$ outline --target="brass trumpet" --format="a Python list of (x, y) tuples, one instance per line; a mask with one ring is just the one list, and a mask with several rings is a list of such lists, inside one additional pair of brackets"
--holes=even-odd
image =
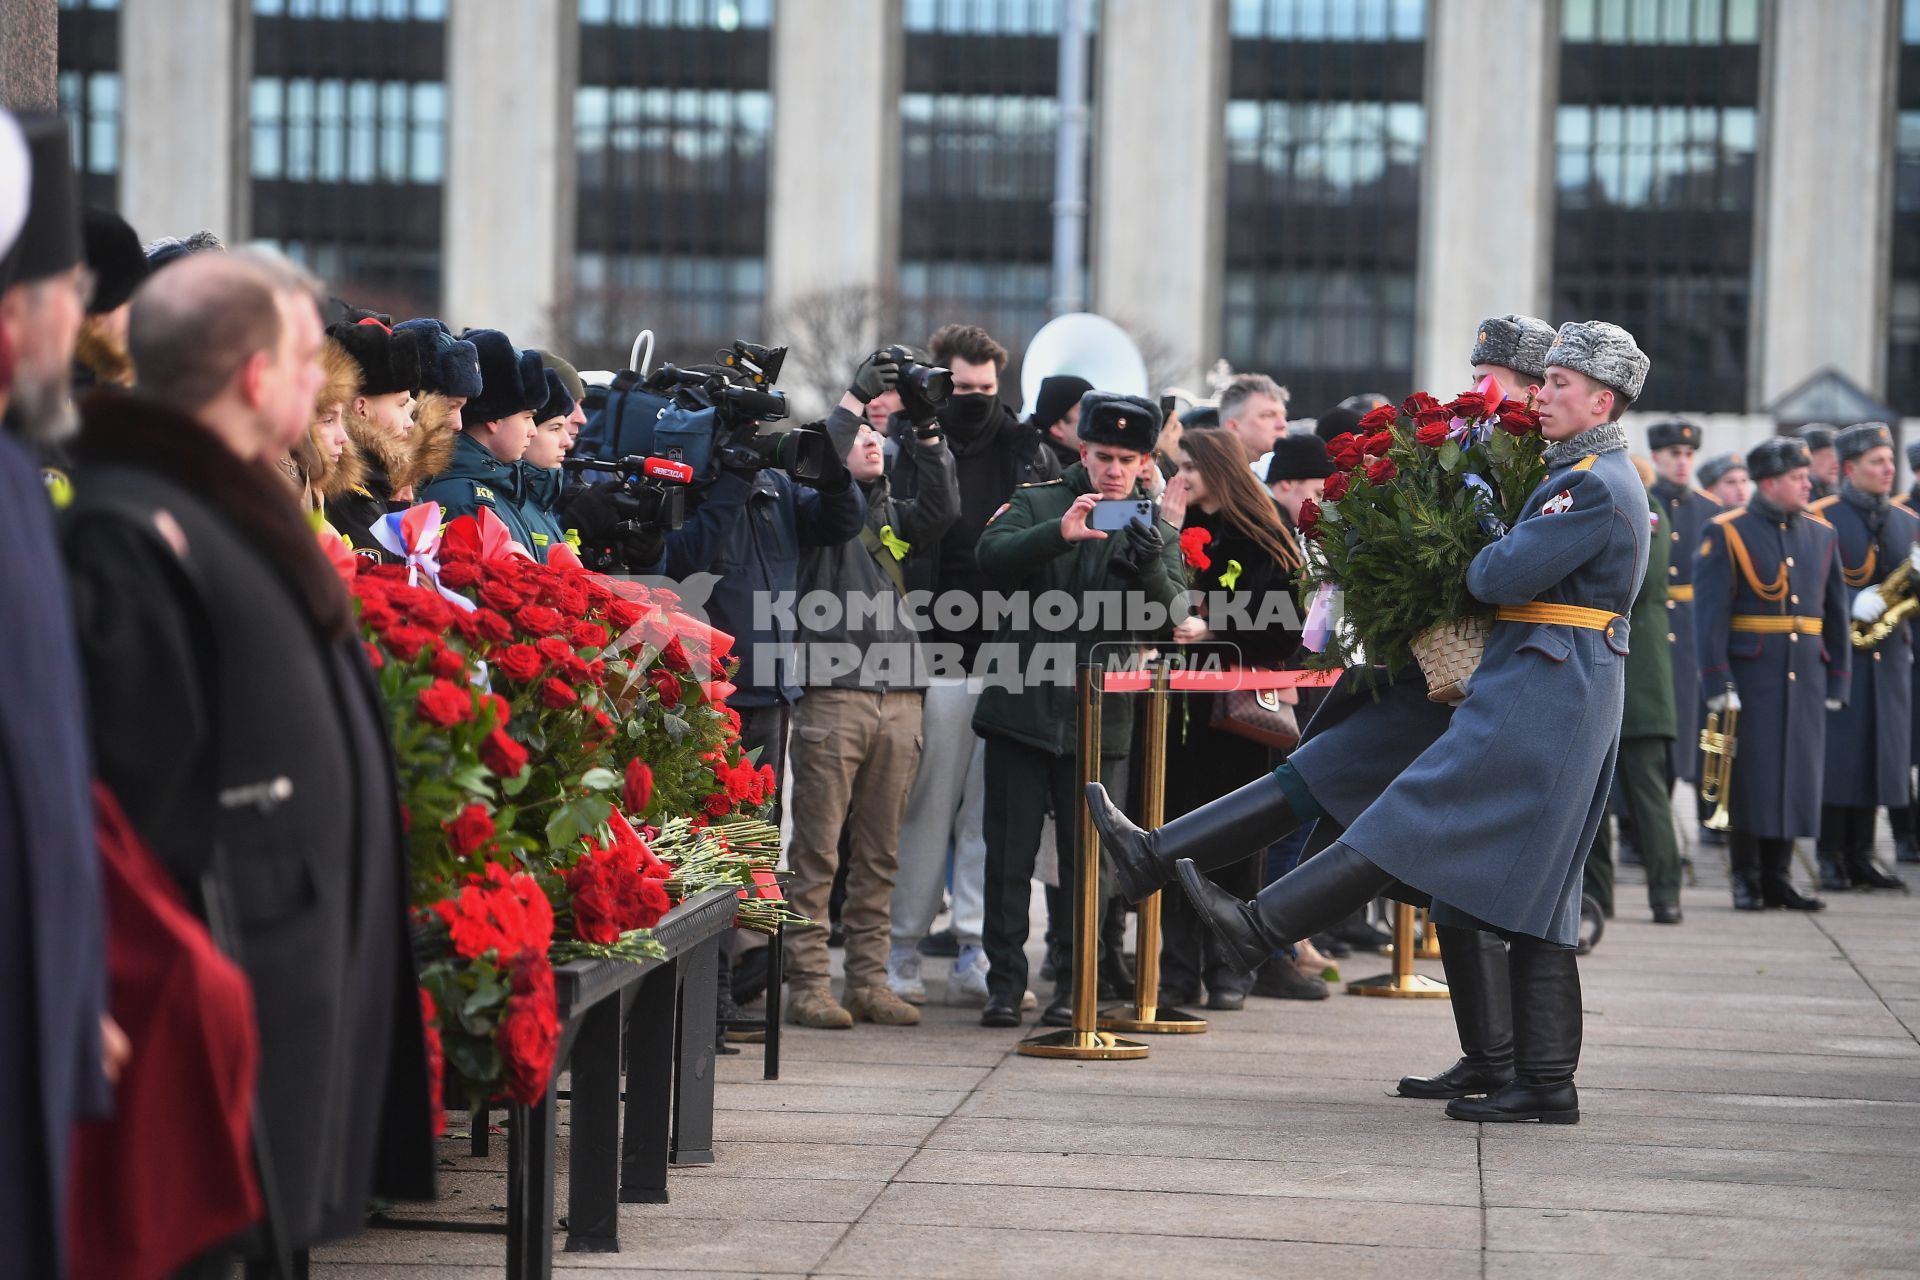
[(1729, 708), (1723, 712), (1710, 712), (1699, 740), (1703, 758), (1700, 774), (1700, 794), (1703, 801), (1714, 806), (1713, 813), (1702, 823), (1707, 829), (1724, 832), (1730, 827), (1729, 797), (1733, 762), (1737, 751), (1737, 735), (1738, 709)]
[(1874, 648), (1891, 635), (1898, 625), (1920, 608), (1920, 600), (1916, 599), (1910, 561), (1901, 561), (1879, 584), (1880, 593), (1886, 604), (1885, 612), (1872, 624), (1856, 620), (1852, 622), (1852, 643), (1855, 649), (1865, 650)]

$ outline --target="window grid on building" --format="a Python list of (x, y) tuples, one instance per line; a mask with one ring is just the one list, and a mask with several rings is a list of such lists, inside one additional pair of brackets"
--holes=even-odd
[(1555, 117), (1554, 317), (1607, 319), (1629, 329), (1654, 360), (1640, 404), (1646, 409), (1740, 412), (1747, 408), (1747, 394), (1759, 84), (1760, 0), (1562, 0), (1561, 100)]
[(84, 203), (116, 208), (120, 158), (121, 100), (117, 3), (113, 0), (60, 0), (57, 16), (57, 82), (59, 109), (69, 124), (73, 145), (73, 157)]
[(647, 327), (657, 334), (656, 361), (701, 362), (735, 338), (778, 341), (763, 332), (768, 168), (772, 126), (769, 29), (775, 12), (772, 0), (581, 0), (580, 85), (574, 100), (577, 189), (576, 251), (570, 300), (563, 310), (563, 336), (584, 362), (617, 368), (626, 361), (634, 333)]
[(1423, 102), (1425, 3), (1371, 0), (1345, 5), (1319, 0), (1241, 0), (1231, 8), (1231, 73), (1225, 117), (1228, 218), (1223, 295), (1223, 354), (1236, 370), (1266, 372), (1291, 388), (1294, 413), (1309, 417), (1363, 390), (1402, 396), (1412, 380), (1418, 202), (1425, 122)]
[(1898, 70), (1891, 280), (1889, 294), (1889, 333), (1887, 375), (1887, 402), (1905, 416), (1920, 416), (1920, 0), (1903, 0)]

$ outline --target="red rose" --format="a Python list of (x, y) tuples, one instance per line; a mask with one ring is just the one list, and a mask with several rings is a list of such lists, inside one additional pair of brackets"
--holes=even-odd
[(529, 683), (539, 676), (544, 666), (541, 656), (534, 647), (522, 643), (509, 646), (494, 657), (493, 666), (506, 678), (521, 684)]
[(1327, 478), (1323, 490), (1323, 496), (1326, 501), (1336, 502), (1342, 499), (1349, 491), (1351, 484), (1351, 478), (1349, 474), (1343, 471)]
[(435, 649), (430, 664), (430, 669), (436, 676), (449, 680), (462, 680), (467, 674), (467, 666), (465, 658), (458, 652), (441, 645)]
[(534, 635), (545, 636), (562, 630), (565, 624), (560, 614), (551, 608), (538, 605), (527, 605), (519, 609), (514, 616), (516, 623), (525, 631)]
[(511, 963), (512, 991), (498, 1030), (498, 1044), (502, 1057), (506, 1092), (512, 1100), (528, 1107), (543, 1101), (551, 1077), (560, 1031), (557, 1015), (557, 1002), (551, 968), (545, 954), (528, 949), (516, 954)]
[(1376, 460), (1367, 468), (1367, 479), (1371, 484), (1378, 485), (1383, 484), (1393, 479), (1397, 473), (1397, 469), (1392, 459), (1383, 457)]
[(360, 598), (360, 617), (363, 624), (376, 630), (383, 631), (395, 625), (399, 620), (399, 614), (385, 599), (363, 594)]
[(493, 724), (500, 726), (505, 726), (511, 718), (511, 709), (506, 699), (496, 693), (485, 693), (482, 701), (493, 710)]
[(1447, 440), (1448, 426), (1440, 423), (1429, 423), (1419, 427), (1415, 434), (1416, 442), (1423, 447), (1437, 448)]
[(445, 825), (450, 849), (458, 857), (467, 858), (495, 836), (495, 827), (491, 816), (483, 806), (476, 802), (468, 805), (453, 819)]
[(645, 617), (646, 610), (632, 601), (617, 598), (606, 606), (607, 617), (618, 633), (623, 634), (636, 625)]
[(1393, 442), (1391, 432), (1387, 431), (1380, 431), (1364, 438), (1362, 445), (1363, 452), (1371, 457), (1383, 454), (1390, 448)]
[(469, 645), (477, 645), (485, 643), (504, 644), (514, 639), (513, 626), (500, 614), (490, 609), (481, 608), (473, 611), (460, 613), (454, 622)]
[(1364, 458), (1359, 438), (1350, 432), (1342, 432), (1327, 443), (1330, 458), (1336, 466), (1344, 471), (1360, 464)]
[(645, 811), (650, 802), (653, 783), (653, 778), (650, 766), (636, 757), (626, 765), (623, 793), (623, 807), (625, 812), (636, 818)]
[(588, 596), (583, 592), (563, 583), (543, 593), (544, 601), (567, 619), (578, 620), (584, 617), (588, 604)]
[(1515, 436), (1523, 436), (1540, 432), (1540, 425), (1537, 413), (1522, 405), (1509, 401), (1501, 409), (1499, 423), (1502, 429)]
[(1416, 425), (1425, 425), (1436, 423), (1450, 427), (1455, 414), (1450, 407), (1443, 406), (1421, 412), (1416, 419)]
[(1402, 413), (1409, 417), (1418, 417), (1420, 413), (1441, 407), (1438, 399), (1423, 391), (1413, 392), (1400, 406)]
[(576, 704), (578, 700), (576, 692), (568, 685), (557, 678), (547, 678), (540, 687), (540, 697), (542, 704), (549, 708), (559, 710), (568, 708)]
[(479, 752), (482, 763), (497, 776), (510, 779), (516, 777), (527, 765), (529, 756), (525, 748), (500, 728), (494, 728), (480, 745)]
[(663, 707), (670, 710), (676, 708), (680, 701), (680, 687), (678, 679), (670, 672), (657, 667), (648, 672), (648, 679), (653, 686), (660, 702)]
[(434, 637), (432, 633), (422, 628), (406, 624), (397, 624), (382, 632), (382, 639), (389, 650), (403, 661), (412, 661)]
[(692, 663), (678, 636), (669, 639), (660, 656), (662, 664), (675, 673), (691, 673)]
[(502, 612), (509, 612), (518, 608), (523, 604), (523, 596), (499, 576), (483, 582), (479, 589), (479, 595), (482, 602), (491, 607)]
[(1311, 499), (1303, 500), (1296, 526), (1302, 534), (1310, 538), (1314, 537), (1320, 521), (1320, 505)]
[(481, 581), (484, 575), (477, 565), (463, 558), (449, 561), (443, 561), (440, 570), (440, 579), (442, 584), (450, 588), (459, 589), (473, 586)]
[(1357, 429), (1363, 433), (1370, 433), (1391, 427), (1397, 415), (1395, 407), (1391, 404), (1383, 404), (1371, 410), (1359, 419)]
[(570, 630), (569, 637), (574, 645), (580, 648), (598, 648), (604, 646), (609, 638), (606, 628), (601, 624), (595, 622), (583, 621), (575, 624)]
[(385, 659), (378, 648), (370, 642), (363, 642), (369, 664), (373, 669), (377, 670), (384, 666)]
[(715, 792), (707, 796), (703, 802), (704, 811), (712, 817), (716, 818), (725, 816), (732, 811), (735, 802), (728, 794), (721, 792)]
[(472, 698), (467, 690), (445, 679), (435, 679), (427, 688), (421, 691), (416, 700), (416, 710), (421, 719), (441, 728), (450, 728), (471, 719), (473, 712)]
[(1500, 404), (1503, 394), (1496, 385), (1484, 394), (1477, 391), (1464, 392), (1445, 406), (1450, 414), (1470, 422), (1477, 422), (1491, 415)]
[(446, 1123), (443, 1094), (444, 1078), (444, 1057), (441, 1035), (437, 1022), (437, 1007), (427, 988), (421, 987), (419, 993), (424, 1033), (424, 1044), (428, 1070), (429, 1095), (433, 1135), (437, 1137), (444, 1135)]

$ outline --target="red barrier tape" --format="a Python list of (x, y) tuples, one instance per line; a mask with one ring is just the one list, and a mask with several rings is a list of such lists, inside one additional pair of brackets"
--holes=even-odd
[[(1170, 687), (1173, 691), (1217, 693), (1239, 690), (1256, 690), (1331, 687), (1344, 673), (1340, 671), (1314, 671), (1226, 670), (1222, 671), (1176, 671), (1171, 674)], [(1143, 692), (1150, 688), (1151, 676), (1145, 669), (1105, 674), (1102, 689), (1112, 693)]]

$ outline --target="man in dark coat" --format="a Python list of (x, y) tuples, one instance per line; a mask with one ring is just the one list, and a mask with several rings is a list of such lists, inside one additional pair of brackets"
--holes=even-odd
[(423, 1199), (433, 1193), (433, 1157), (422, 1023), (407, 930), (405, 848), (384, 714), (343, 589), (274, 464), (305, 431), (320, 378), (321, 330), (310, 279), (282, 259), (240, 254), (191, 256), (154, 277), (135, 298), (129, 338), (140, 394), (96, 393), (76, 443), (75, 497), (62, 529), (90, 695), (92, 739), (99, 775), (120, 797), (130, 820), (195, 903), (229, 922), (229, 941), (252, 984), (262, 1053), (257, 1114), (266, 1145), (269, 1206), (292, 1249), (359, 1230), (370, 1195)]
[[(111, 1108), (105, 1040), (107, 1001), (100, 876), (94, 844), (83, 692), (48, 498), (32, 449), (59, 433), (67, 419), (65, 389), (84, 298), (79, 224), (66, 125), (53, 118), (29, 119), (21, 124), (0, 110), (0, 412), (9, 428), (0, 432), (0, 972), (0, 1096), (11, 1100), (15, 1114), (0, 1136), (0, 1256), (9, 1274), (56, 1278), (64, 1275), (71, 1132), (76, 1121), (105, 1115)], [(33, 395), (14, 396), (15, 375), (33, 381)]]
[[(1693, 484), (1693, 464), (1703, 437), (1699, 425), (1677, 418), (1652, 423), (1647, 430), (1652, 460), (1658, 477), (1651, 491), (1663, 523), (1662, 536), (1667, 545), (1664, 642), (1669, 647), (1675, 724), (1670, 753), (1672, 776), (1697, 785), (1699, 763), (1699, 731), (1703, 720), (1694, 634), (1693, 550), (1707, 521), (1722, 511), (1718, 502)], [(1656, 640), (1658, 636), (1642, 633), (1643, 640)], [(1717, 832), (1709, 838), (1718, 843)]]
[[(1920, 847), (1915, 838), (1916, 809), (1910, 780), (1907, 801), (1901, 808), (1889, 808), (1889, 823), (1894, 839), (1897, 862), (1920, 864)], [(1907, 443), (1905, 451), (1909, 470), (1916, 478), (1910, 492), (1893, 497), (1893, 505), (1920, 517), (1920, 440)], [(1920, 763), (1920, 705), (1916, 705), (1911, 720), (1911, 757), (1913, 762)], [(1920, 681), (1915, 681), (1915, 698), (1920, 701)]]
[[(1818, 848), (1821, 888), (1835, 892), (1853, 888), (1904, 889), (1904, 883), (1875, 862), (1872, 849), (1878, 806), (1901, 810), (1907, 803), (1911, 747), (1913, 647), (1910, 621), (1901, 619), (1871, 648), (1858, 650), (1848, 704), (1828, 717), (1821, 826)], [(1810, 509), (1827, 519), (1837, 534), (1841, 576), (1851, 596), (1852, 617), (1861, 624), (1877, 624), (1894, 601), (1883, 594), (1882, 584), (1903, 564), (1910, 575), (1920, 560), (1920, 518), (1893, 505), (1890, 494), (1897, 474), (1891, 429), (1881, 422), (1847, 427), (1835, 440), (1843, 476), (1838, 495), (1813, 502)]]
[(1723, 513), (1708, 524), (1696, 553), (1696, 642), (1707, 711), (1736, 711), (1738, 745), (1730, 778), (1728, 845), (1734, 906), (1744, 911), (1776, 907), (1818, 911), (1825, 903), (1799, 894), (1790, 882), (1789, 862), (1795, 838), (1818, 836), (1828, 713), (1847, 701), (1851, 665), (1850, 612), (1832, 525), (1806, 509), (1811, 481), (1806, 450), (1798, 440), (1785, 437), (1766, 440), (1749, 452), (1746, 464), (1758, 488), (1746, 508)]

